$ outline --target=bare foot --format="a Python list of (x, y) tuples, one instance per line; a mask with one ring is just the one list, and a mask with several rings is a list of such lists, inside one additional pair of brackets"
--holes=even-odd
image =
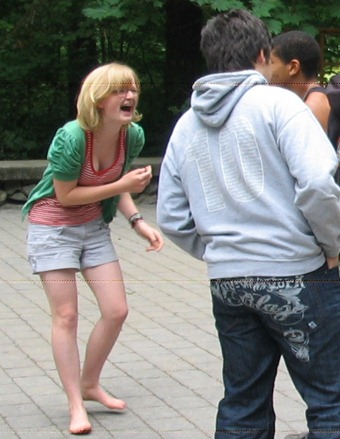
[(106, 407), (113, 410), (122, 410), (126, 409), (127, 405), (123, 400), (117, 399), (113, 397), (107, 393), (99, 386), (91, 389), (89, 388), (85, 389), (84, 387), (82, 391), (83, 401), (89, 401), (89, 400), (98, 402), (102, 404)]
[(83, 435), (88, 434), (92, 431), (92, 427), (88, 419), (87, 413), (84, 407), (80, 408), (82, 409), (70, 409), (71, 419), (69, 430), (71, 434), (78, 435)]

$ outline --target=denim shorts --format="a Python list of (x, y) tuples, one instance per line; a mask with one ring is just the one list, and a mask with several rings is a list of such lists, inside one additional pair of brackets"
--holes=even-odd
[(102, 219), (95, 220), (78, 226), (52, 226), (29, 223), (27, 237), (27, 250), (28, 258), (34, 274), (48, 271), (64, 269), (75, 269), (78, 271), (116, 261), (118, 258), (111, 240), (109, 224), (104, 223)]

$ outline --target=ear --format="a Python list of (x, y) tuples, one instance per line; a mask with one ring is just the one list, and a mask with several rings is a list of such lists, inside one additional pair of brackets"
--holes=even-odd
[(268, 62), (265, 57), (263, 49), (261, 49), (258, 55), (256, 60), (256, 64), (268, 64)]
[(271, 78), (270, 60), (265, 58), (264, 52), (265, 51), (261, 50), (258, 55), (254, 67), (254, 69), (263, 75), (267, 80), (269, 82)]
[(301, 69), (300, 62), (296, 59), (292, 59), (289, 64), (289, 66), (288, 71), (290, 76), (295, 76), (299, 73)]

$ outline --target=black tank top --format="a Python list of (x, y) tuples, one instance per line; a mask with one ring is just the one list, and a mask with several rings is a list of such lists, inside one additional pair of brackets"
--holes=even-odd
[(319, 92), (325, 94), (326, 94), (326, 89), (324, 87), (320, 86), (315, 86), (307, 91), (303, 98), (303, 101), (306, 101), (307, 97), (312, 93), (315, 92)]

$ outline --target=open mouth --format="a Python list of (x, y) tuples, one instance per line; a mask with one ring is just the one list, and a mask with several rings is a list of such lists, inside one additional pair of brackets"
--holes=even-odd
[(132, 111), (132, 106), (130, 105), (122, 105), (121, 107), (121, 111), (131, 113)]

